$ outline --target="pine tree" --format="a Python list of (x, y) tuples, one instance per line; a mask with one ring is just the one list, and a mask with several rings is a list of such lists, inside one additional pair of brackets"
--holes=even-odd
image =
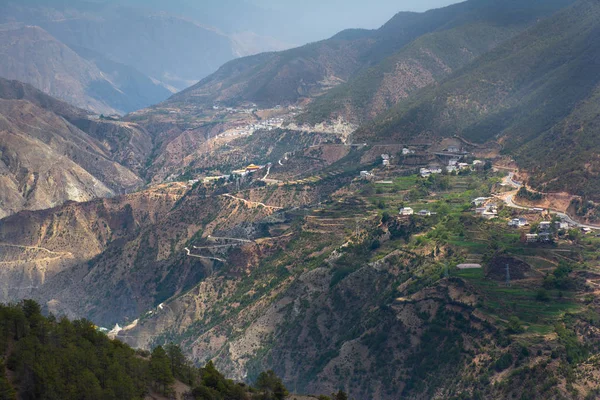
[(256, 383), (256, 387), (261, 390), (265, 391), (266, 396), (265, 397), (270, 399), (283, 400), (289, 394), (287, 390), (280, 379), (273, 370), (268, 370), (270, 371), (262, 372), (258, 377)]
[(150, 363), (150, 375), (153, 381), (155, 381), (164, 395), (170, 393), (171, 386), (174, 382), (174, 378), (171, 369), (169, 358), (166, 352), (162, 346), (158, 346), (152, 351)]

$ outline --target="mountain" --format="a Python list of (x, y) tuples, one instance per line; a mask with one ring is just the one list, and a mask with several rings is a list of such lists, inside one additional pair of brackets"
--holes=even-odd
[[(235, 32), (235, 36), (230, 36), (201, 23), (185, 14), (177, 14), (161, 11), (154, 11), (140, 4), (124, 5), (108, 2), (90, 2), (52, 3), (3, 1), (0, 5), (2, 18), (6, 22), (20, 22), (41, 27), (67, 46), (86, 54), (90, 51), (114, 62), (133, 68), (155, 82), (174, 91), (186, 88), (214, 71), (222, 64), (239, 56), (267, 50), (279, 50), (287, 46), (272, 38), (261, 38), (248, 31)], [(150, 104), (153, 98), (147, 98), (145, 103)]]
[[(3, 191), (0, 212), (2, 217), (23, 209), (41, 209), (53, 207), (68, 200), (84, 201), (97, 197), (111, 196), (140, 186), (144, 182), (132, 170), (122, 165), (116, 158), (125, 164), (130, 160), (130, 166), (135, 169), (135, 147), (128, 146), (126, 152), (111, 142), (111, 134), (121, 137), (119, 141), (127, 143), (127, 134), (134, 143), (134, 137), (143, 134), (137, 128), (124, 125), (90, 121), (86, 112), (54, 99), (27, 85), (19, 82), (0, 79), (0, 166)], [(89, 125), (91, 131), (99, 134), (97, 139), (81, 130), (74, 123)], [(142, 150), (147, 143), (140, 143)]]
[(529, 1), (524, 8), (521, 2), (477, 2), (471, 1), (463, 6), (463, 12), (448, 19), (444, 25), (427, 34), (421, 36), (373, 67), (366, 69), (313, 102), (299, 120), (313, 124), (340, 117), (356, 124), (364, 123), (380, 114), (424, 87), (434, 84), (537, 22), (543, 18), (572, 3), (572, 1)]
[[(285, 120), (283, 127), (298, 131), (321, 131), (347, 141), (349, 133), (403, 99), (416, 94), (424, 87), (434, 84), (493, 48), (535, 24), (539, 20), (572, 3), (568, 0), (547, 1), (531, 0), (526, 5), (492, 0), (473, 0), (425, 13), (399, 13), (377, 31), (347, 30), (327, 40), (276, 53), (265, 53), (232, 61), (196, 85), (157, 105), (130, 114), (124, 119), (141, 125), (156, 137), (156, 151), (148, 169), (148, 179), (157, 182), (166, 179), (175, 179), (184, 174), (205, 173), (209, 168), (218, 173), (217, 159), (223, 161), (215, 147), (228, 151), (227, 137), (249, 131), (248, 127), (277, 115)], [(257, 113), (250, 112), (257, 107)]]
[(600, 57), (599, 25), (600, 5), (597, 1), (582, 0), (554, 16), (543, 21), (453, 74), (437, 86), (426, 89), (404, 102), (374, 122), (356, 131), (355, 140), (384, 140), (405, 141), (420, 137), (438, 137), (458, 135), (469, 141), (481, 143), (494, 140), (501, 143), (505, 152), (514, 156), (519, 164), (529, 172), (529, 185), (544, 191), (565, 191), (598, 200), (600, 191), (600, 165), (597, 158), (599, 133), (596, 127), (598, 116), (597, 99), (600, 81), (595, 71)]
[[(360, 85), (354, 97), (367, 96), (363, 91), (372, 91), (371, 86), (377, 86), (377, 80), (391, 93), (382, 95), (391, 99), (404, 96), (406, 91), (417, 89), (461, 66), (505, 39), (526, 27), (538, 19), (572, 2), (568, 0), (548, 2), (529, 1), (526, 7), (516, 7), (516, 3), (485, 0), (473, 0), (423, 13), (400, 13), (376, 31), (352, 30), (344, 31), (329, 39), (282, 52), (264, 54), (232, 61), (224, 65), (214, 74), (204, 79), (194, 86), (172, 97), (167, 103), (190, 102), (204, 106), (219, 103), (231, 105), (252, 102), (262, 106), (295, 103), (317, 97), (333, 87), (346, 82), (358, 75), (356, 83), (349, 83), (349, 87)], [(390, 80), (382, 83), (382, 75), (395, 69), (398, 64), (400, 68)], [(421, 39), (410, 47), (404, 48), (419, 37)], [(399, 51), (403, 51), (392, 59), (386, 59)], [(380, 76), (374, 79), (369, 76), (374, 73)], [(373, 66), (376, 72), (365, 70)]]
[(170, 95), (169, 91), (133, 69), (94, 55), (89, 52), (81, 52), (82, 56), (39, 27), (19, 24), (0, 25), (0, 76), (28, 83), (45, 92), (79, 107), (98, 113), (112, 114), (129, 112), (165, 99)]
[[(599, 1), (507, 3), (489, 0), (475, 0), (423, 14), (401, 13), (377, 31), (349, 30), (328, 40), (280, 53), (267, 53), (227, 63), (219, 72), (164, 103), (117, 120), (100, 119), (18, 82), (0, 81), (2, 158), (17, 199), (30, 199), (28, 188), (49, 170), (48, 164), (26, 181), (31, 164), (46, 155), (60, 163), (57, 170), (99, 176), (92, 187), (115, 185), (111, 197), (78, 202), (57, 202), (54, 208), (18, 211), (0, 220), (0, 302), (34, 298), (48, 314), (88, 319), (98, 326), (115, 327), (112, 333), (132, 346), (148, 350), (175, 342), (196, 365), (213, 364), (233, 379), (253, 383), (265, 369), (273, 369), (294, 393), (331, 393), (342, 389), (358, 400), (473, 398), (498, 400), (508, 398), (581, 399), (598, 397), (600, 348), (598, 240), (571, 217), (574, 197), (564, 194), (559, 205), (520, 205), (514, 175), (501, 171), (512, 166), (509, 154), (528, 169), (518, 172), (534, 186), (557, 169), (571, 165), (570, 175), (546, 182), (545, 191), (556, 185), (580, 186), (589, 199), (596, 193), (598, 73)], [(300, 108), (285, 103), (302, 104), (343, 81), (361, 80), (365, 70), (408, 61), (422, 63), (434, 78), (419, 89), (420, 81), (396, 86), (396, 94), (358, 119), (376, 118), (351, 134), (322, 126), (306, 129), (293, 123)], [(459, 171), (422, 176), (421, 171), (454, 156), (451, 146), (465, 149)], [(153, 183), (129, 195), (117, 193), (126, 176), (120, 168)], [(55, 343), (42, 335), (27, 342), (37, 351)], [(197, 398), (226, 398), (203, 387)], [(6, 373), (1, 365), (0, 386), (15, 376), (12, 369)], [(578, 207), (590, 215), (595, 204), (578, 202)], [(474, 55), (450, 57), (463, 46)], [(430, 49), (434, 58), (417, 58), (420, 50)], [(487, 212), (473, 206), (473, 199), (484, 200)], [(513, 220), (527, 219), (527, 227), (511, 227)], [(27, 141), (48, 152), (28, 152)], [(221, 378), (211, 380), (222, 389), (229, 387)], [(436, 57), (452, 70), (434, 67)], [(522, 16), (513, 27), (503, 19)], [(399, 102), (381, 116), (370, 115)], [(91, 189), (83, 174), (77, 181)], [(14, 356), (6, 367), (20, 365)], [(571, 4), (554, 15), (551, 10)]]
[[(38, 298), (44, 310), (57, 315), (84, 316), (104, 327), (119, 322), (118, 338), (134, 346), (148, 349), (174, 341), (199, 366), (210, 360), (231, 378), (252, 382), (265, 368), (273, 368), (292, 392), (329, 393), (342, 389), (355, 399), (442, 398), (458, 395), (468, 398), (585, 398), (598, 387), (592, 377), (600, 347), (596, 333), (598, 305), (594, 286), (600, 278), (595, 265), (585, 265), (597, 251), (596, 241), (576, 236), (556, 236), (558, 245), (523, 243), (505, 221), (524, 211), (503, 209), (503, 217), (490, 221), (474, 216), (468, 205), (473, 196), (489, 196), (501, 175), (483, 171), (431, 179), (390, 175), (390, 187), (354, 177), (368, 165), (382, 177), (391, 168), (374, 168), (369, 154), (380, 155), (377, 149), (328, 144), (308, 148), (273, 166), (271, 173), (276, 180), (297, 162), (307, 171), (303, 179), (268, 186), (249, 175), (246, 181), (163, 185), (125, 196), (64, 205), (51, 210), (21, 212), (0, 221), (1, 292), (11, 299), (20, 296)], [(436, 215), (404, 217), (393, 215), (400, 204), (416, 207), (425, 203)], [(467, 262), (478, 263), (483, 267), (464, 271), (455, 265)], [(331, 161), (326, 167), (318, 163), (304, 164), (320, 156)], [(532, 224), (544, 219), (539, 213), (527, 212)], [(511, 287), (506, 287), (505, 264), (510, 264)], [(575, 396), (567, 386), (567, 382), (578, 388)]]

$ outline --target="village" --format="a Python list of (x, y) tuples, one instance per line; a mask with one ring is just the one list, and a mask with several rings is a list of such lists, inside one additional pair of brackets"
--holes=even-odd
[(196, 179), (188, 180), (188, 185), (192, 186), (202, 181), (203, 183), (207, 184), (213, 182), (223, 181), (227, 181), (235, 177), (243, 178), (250, 175), (266, 169), (268, 175), (268, 172), (272, 165), (270, 162), (265, 165), (260, 165), (250, 164), (244, 168), (232, 171), (231, 174), (212, 176), (205, 177), (201, 179), (200, 178)]
[(250, 116), (256, 121), (249, 123), (244, 123), (241, 125), (230, 128), (219, 134), (219, 137), (228, 137), (249, 136), (258, 131), (270, 131), (284, 127), (284, 124), (291, 122), (302, 108), (295, 106), (284, 106), (278, 105), (271, 109), (260, 109), (255, 103), (251, 103), (242, 108), (226, 107), (216, 104), (212, 108), (216, 113), (215, 118), (225, 118), (229, 116), (238, 114)]
[[(522, 233), (522, 241), (529, 244), (540, 243), (552, 243), (571, 229), (579, 229), (583, 235), (591, 234), (597, 227), (577, 222), (563, 212), (540, 207), (529, 207), (515, 203), (516, 192), (524, 185), (515, 180), (514, 172), (503, 172), (495, 167), (491, 159), (478, 154), (478, 150), (453, 137), (436, 144), (425, 143), (369, 146), (364, 143), (351, 148), (363, 155), (363, 159), (374, 161), (370, 170), (360, 169), (360, 165), (350, 166), (358, 169), (356, 178), (360, 181), (369, 182), (380, 190), (387, 190), (394, 185), (397, 180), (406, 177), (416, 177), (425, 185), (444, 179), (453, 178), (456, 191), (468, 190), (467, 181), (475, 177), (483, 182), (490, 173), (495, 175), (499, 181), (494, 191), (469, 199), (471, 211), (473, 215), (486, 220), (505, 220), (506, 225)], [(260, 181), (266, 184), (308, 184), (316, 179), (302, 175), (297, 179), (291, 179), (286, 173), (287, 166), (304, 155), (293, 156), (288, 162), (291, 153), (286, 153), (284, 166), (281, 159), (263, 164), (251, 163), (243, 167), (224, 174), (200, 177), (188, 181), (189, 186), (201, 182), (205, 184), (233, 182), (238, 186), (249, 178), (253, 181)], [(438, 212), (427, 207), (419, 207), (414, 204), (407, 204), (396, 209), (400, 217), (429, 217), (436, 216)], [(263, 130), (271, 123), (273, 127), (283, 123), (283, 118), (275, 118), (256, 125), (250, 125), (249, 129)], [(386, 153), (376, 153), (383, 148)], [(330, 144), (328, 146), (348, 146)], [(513, 210), (509, 212), (500, 210)]]
[[(504, 192), (500, 193), (490, 193), (489, 197), (477, 197), (470, 200), (472, 215), (487, 220), (504, 219), (508, 226), (520, 232), (522, 242), (529, 244), (546, 244), (553, 243), (568, 234), (569, 230), (576, 230), (585, 235), (591, 234), (600, 227), (579, 223), (563, 212), (542, 207), (529, 207), (515, 203), (516, 192), (524, 185), (514, 180), (514, 172), (508, 172), (499, 185)], [(481, 174), (485, 171), (497, 171), (491, 160), (475, 158), (472, 153), (465, 150), (456, 140), (440, 151), (425, 151), (407, 146), (403, 147), (396, 157), (389, 154), (381, 154), (381, 163), (379, 167), (370, 171), (364, 170), (360, 171), (359, 179), (373, 182), (377, 185), (394, 185), (393, 175), (388, 172), (395, 167), (392, 161), (396, 158), (396, 165), (400, 164), (408, 158), (423, 156), (428, 153), (430, 161), (427, 166), (420, 166), (417, 173), (416, 167), (409, 170), (425, 181), (437, 175), (444, 176), (467, 176), (471, 174)], [(426, 208), (421, 209), (403, 205), (398, 212), (399, 217), (406, 218), (413, 216), (428, 217), (438, 214)], [(509, 213), (499, 213), (500, 209), (513, 210)], [(431, 160), (433, 154), (435, 159)]]

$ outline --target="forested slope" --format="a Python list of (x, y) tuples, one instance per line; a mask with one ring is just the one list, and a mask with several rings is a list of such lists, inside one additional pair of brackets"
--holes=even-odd
[(65, 318), (47, 317), (43, 316), (39, 305), (30, 299), (15, 305), (0, 305), (0, 400), (26, 399), (131, 400), (148, 398), (148, 394), (161, 396), (201, 400), (282, 400), (288, 395), (288, 391), (273, 371), (262, 372), (256, 381), (256, 387), (237, 383), (225, 378), (210, 361), (205, 367), (197, 369), (189, 363), (178, 346), (171, 344), (154, 348), (152, 352), (135, 350), (120, 341), (110, 339), (88, 320), (69, 321)]

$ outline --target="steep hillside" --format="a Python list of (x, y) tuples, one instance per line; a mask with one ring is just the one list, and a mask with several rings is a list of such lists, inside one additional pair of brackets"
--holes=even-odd
[[(598, 378), (587, 374), (594, 368), (598, 347), (597, 324), (587, 318), (598, 309), (592, 282), (598, 279), (597, 259), (586, 266), (581, 262), (594, 254), (598, 239), (539, 246), (523, 244), (504, 221), (487, 222), (464, 211), (464, 205), (472, 196), (489, 194), (489, 183), (471, 175), (469, 189), (465, 193), (463, 177), (449, 177), (450, 191), (441, 196), (432, 193), (409, 204), (427, 204), (439, 216), (396, 218), (387, 213), (377, 214), (382, 202), (387, 212), (406, 201), (420, 183), (411, 177), (393, 179), (396, 187), (376, 194), (377, 184), (356, 182), (343, 187), (322, 204), (294, 213), (293, 209), (286, 212), (292, 220), (284, 234), (276, 223), (271, 226), (272, 235), (237, 244), (208, 236), (196, 240), (193, 254), (224, 258), (225, 262), (216, 262), (211, 273), (196, 286), (156, 306), (120, 334), (120, 338), (140, 347), (176, 340), (200, 365), (210, 358), (229, 375), (251, 381), (261, 369), (273, 366), (289, 387), (306, 392), (330, 392), (341, 386), (356, 399), (445, 398), (455, 394), (468, 398), (504, 399), (509, 397), (582, 398), (594, 390)], [(482, 262), (483, 270), (445, 269), (445, 262), (454, 265), (467, 259)], [(511, 264), (512, 287), (505, 287), (505, 261)], [(568, 380), (579, 392), (563, 388)]]
[[(99, 199), (86, 203), (77, 203), (71, 202), (60, 207), (36, 212), (23, 211), (0, 221), (0, 246), (3, 256), (1, 301), (8, 301), (15, 298), (27, 298), (57, 274), (77, 264), (85, 263), (103, 252), (110, 243), (115, 242), (119, 244), (135, 236), (137, 231), (155, 222), (162, 214), (167, 213), (184, 193), (185, 186), (174, 185), (111, 199)], [(70, 279), (76, 279), (74, 274)]]
[(167, 89), (154, 83), (148, 78), (131, 68), (93, 56), (87, 52), (83, 57), (39, 27), (16, 24), (0, 25), (0, 77), (18, 80), (30, 84), (46, 93), (80, 107), (101, 114), (126, 113), (163, 100), (171, 94)]
[(130, 169), (140, 176), (144, 173), (145, 163), (153, 148), (153, 140), (151, 135), (141, 127), (133, 123), (103, 119), (94, 118), (86, 111), (73, 106), (65, 102), (57, 100), (26, 84), (16, 81), (11, 81), (0, 78), (0, 98), (7, 100), (24, 100), (53, 113), (63, 118), (100, 142), (116, 161)]
[(304, 122), (315, 123), (339, 117), (355, 123), (360, 123), (375, 117), (422, 88), (435, 83), (464, 66), (548, 15), (573, 2), (574, 1), (528, 1), (526, 6), (522, 1), (484, 2), (470, 2), (470, 8), (431, 33), (421, 36), (377, 65), (366, 70), (317, 99), (299, 119)]
[(254, 102), (260, 105), (271, 105), (293, 103), (305, 98), (314, 97), (347, 80), (366, 65), (375, 63), (419, 36), (432, 31), (446, 23), (449, 18), (460, 13), (462, 6), (453, 6), (420, 14), (414, 13), (400, 13), (378, 30), (373, 31), (359, 30), (350, 30), (341, 32), (330, 39), (277, 53), (268, 53), (233, 61), (226, 64), (215, 73), (204, 79), (196, 85), (174, 96), (169, 102), (192, 101), (200, 105), (210, 105), (214, 103), (237, 104), (245, 102)]
[(116, 110), (87, 92), (89, 86), (96, 82), (99, 86), (104, 85), (111, 87), (98, 68), (82, 59), (74, 52), (39, 27), (11, 26), (4, 25), (0, 30), (0, 52), (2, 56), (0, 66), (0, 77), (17, 80), (31, 84), (37, 88), (51, 95), (62, 99), (80, 107), (89, 109), (99, 113), (116, 113)]
[[(565, 231), (553, 233), (555, 243), (528, 243), (520, 238), (531, 230), (507, 227), (506, 221), (525, 214), (533, 228), (551, 216), (503, 207), (491, 222), (472, 215), (470, 200), (502, 189), (502, 174), (483, 169), (422, 179), (399, 167), (373, 168), (372, 155), (379, 159), (381, 146), (312, 145), (307, 141), (304, 148), (273, 164), (270, 175), (276, 180), (299, 167), (305, 171), (298, 179), (282, 182), (262, 180), (262, 173), (239, 179), (190, 184), (175, 183), (112, 199), (67, 204), (51, 210), (22, 212), (0, 221), (0, 288), (6, 299), (35, 298), (51, 313), (89, 318), (100, 326), (122, 325), (119, 338), (144, 349), (174, 341), (199, 365), (211, 360), (229, 376), (250, 382), (264, 369), (273, 368), (294, 392), (329, 393), (342, 387), (355, 399), (446, 398), (456, 395), (473, 398), (579, 398), (594, 394), (600, 380), (595, 372), (600, 344), (597, 333), (598, 238)], [(399, 206), (433, 210), (433, 215), (403, 217), (395, 215)], [(354, 178), (365, 168), (391, 183)], [(477, 261), (483, 268), (462, 271), (456, 264)], [(510, 263), (511, 287), (505, 285), (505, 264)]]
[[(86, 53), (92, 51), (106, 59), (139, 71), (149, 78), (174, 91), (181, 90), (192, 85), (211, 73), (224, 63), (237, 57), (263, 51), (283, 49), (287, 46), (271, 38), (258, 38), (250, 32), (228, 36), (191, 18), (200, 16), (183, 13), (170, 13), (170, 5), (157, 5), (157, 11), (149, 11), (145, 1), (127, 6), (120, 2), (75, 2), (67, 5), (59, 2), (50, 5), (45, 2), (18, 2), (9, 0), (0, 4), (0, 21), (15, 21), (40, 26), (66, 45), (74, 49), (86, 58)], [(99, 92), (111, 98), (116, 94)], [(164, 100), (165, 96), (156, 102)]]
[(596, 71), (600, 54), (600, 17), (600, 2), (592, 0), (581, 0), (569, 8), (535, 26), (454, 74), (437, 87), (428, 88), (369, 125), (356, 132), (355, 140), (406, 140), (413, 137), (458, 135), (478, 143), (496, 139), (502, 143), (506, 152), (514, 155), (520, 164), (531, 172), (530, 184), (545, 191), (565, 190), (595, 199), (600, 197), (600, 165), (597, 157), (599, 133), (596, 126), (599, 111), (596, 101), (600, 79)]
[[(265, 106), (293, 103), (318, 96), (330, 89), (353, 78), (358, 72), (362, 72), (360, 92), (373, 83), (372, 74), (378, 76), (394, 70), (400, 59), (405, 60), (404, 68), (396, 73), (397, 80), (413, 80), (404, 88), (392, 88), (389, 99), (402, 95), (402, 91), (409, 91), (423, 86), (434, 77), (446, 75), (449, 69), (461, 66), (474, 57), (525, 26), (530, 22), (567, 4), (569, 0), (546, 2), (536, 0), (528, 1), (527, 5), (485, 0), (473, 0), (424, 13), (400, 13), (379, 29), (374, 31), (354, 30), (344, 31), (330, 39), (283, 52), (267, 54), (233, 61), (223, 66), (214, 74), (203, 80), (193, 87), (173, 97), (169, 103), (188, 101), (201, 105), (209, 105), (213, 103), (236, 104), (249, 101)], [(459, 52), (462, 47), (465, 54), (461, 56), (442, 55), (450, 50), (427, 47), (429, 51), (419, 52), (428, 40), (398, 56), (396, 62), (389, 60), (375, 71), (363, 71), (367, 68), (378, 64), (420, 36), (447, 30), (456, 37), (438, 42), (437, 46), (451, 45)], [(411, 60), (416, 54), (426, 59)], [(462, 25), (465, 31), (453, 32)], [(469, 34), (475, 34), (476, 38), (464, 38)], [(429, 64), (426, 68), (415, 64)], [(477, 27), (477, 23), (483, 24), (485, 28)], [(508, 22), (507, 18), (512, 19), (519, 22)], [(508, 11), (514, 8), (521, 11)]]
[(135, 173), (118, 162), (117, 157), (125, 164), (129, 161), (133, 169), (140, 161), (134, 153), (135, 149), (128, 146), (126, 150), (110, 143), (110, 134), (120, 136), (127, 142), (126, 133), (140, 133), (139, 129), (109, 124), (105, 127), (90, 121), (88, 128), (95, 127), (97, 133), (104, 132), (96, 139), (84, 132), (68, 121), (69, 117), (75, 122), (87, 121), (85, 112), (49, 97), (27, 85), (12, 81), (0, 80), (0, 169), (3, 188), (0, 216), (4, 217), (22, 209), (41, 209), (53, 207), (68, 200), (85, 201), (97, 197), (107, 197), (139, 187), (143, 182)]
[(288, 391), (273, 371), (264, 372), (256, 382), (256, 387), (238, 383), (225, 378), (210, 362), (204, 368), (197, 368), (191, 365), (178, 346), (171, 344), (154, 348), (152, 352), (135, 350), (100, 331), (90, 321), (84, 320), (71, 321), (67, 319), (44, 316), (39, 305), (33, 301), (27, 300), (18, 304), (0, 305), (0, 352), (3, 361), (0, 365), (0, 394), (3, 400), (56, 397), (65, 400), (85, 399), (92, 400), (125, 400), (167, 398), (178, 400), (188, 399), (205, 400), (207, 395), (214, 399), (245, 400), (283, 400), (288, 396)]

